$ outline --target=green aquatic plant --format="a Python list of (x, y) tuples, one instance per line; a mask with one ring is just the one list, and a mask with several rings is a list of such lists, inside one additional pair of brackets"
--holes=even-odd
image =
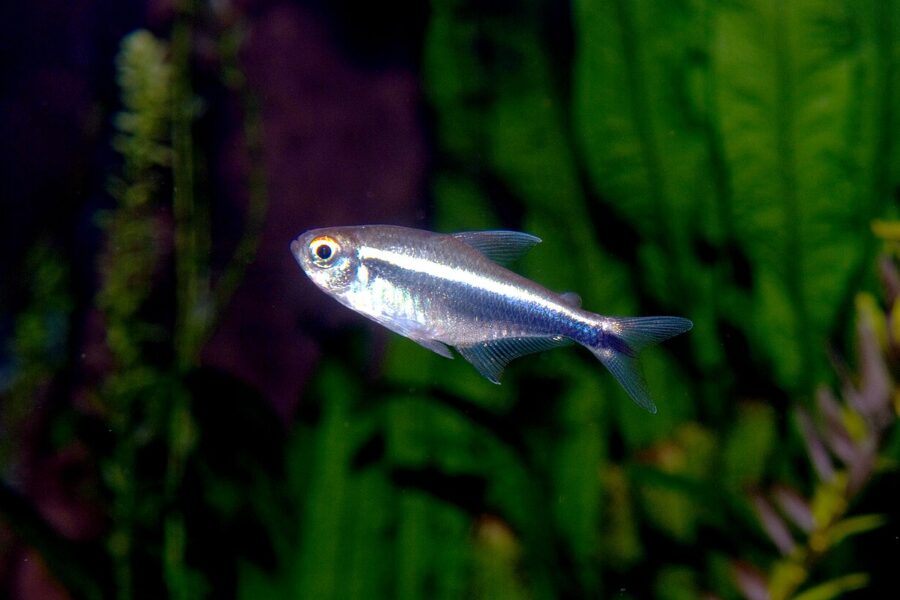
[(107, 544), (114, 567), (116, 595), (121, 598), (134, 597), (135, 571), (149, 524), (139, 515), (159, 515), (163, 498), (158, 494), (141, 494), (138, 461), (149, 445), (157, 441), (161, 431), (165, 430), (171, 396), (175, 393), (167, 373), (171, 362), (165, 347), (169, 334), (165, 313), (149, 309), (155, 289), (170, 253), (170, 225), (165, 212), (173, 155), (171, 138), (173, 74), (167, 45), (146, 31), (136, 31), (123, 40), (117, 62), (123, 109), (114, 120), (118, 132), (112, 143), (123, 158), (121, 175), (111, 180), (110, 189), (117, 202), (116, 208), (103, 215), (100, 221), (107, 235), (106, 249), (100, 260), (103, 281), (95, 302), (104, 318), (107, 343), (115, 364), (98, 390), (115, 440), (113, 454), (103, 466), (104, 481), (111, 494), (112, 527)]
[(110, 190), (118, 203), (117, 209), (101, 216), (101, 223), (107, 235), (107, 252), (101, 259), (101, 269), (104, 273), (104, 284), (97, 297), (97, 305), (107, 319), (108, 344), (120, 367), (126, 370), (141, 361), (146, 352), (145, 344), (164, 336), (164, 332), (145, 319), (135, 318), (151, 294), (154, 273), (160, 266), (166, 246), (164, 217), (159, 196), (172, 161), (170, 136), (171, 120), (171, 70), (166, 57), (167, 48), (147, 31), (137, 31), (124, 40), (117, 64), (124, 109), (114, 118), (117, 132), (112, 145), (123, 157), (122, 174), (110, 181)]
[[(72, 443), (71, 415), (55, 401), (72, 353), (72, 317), (75, 307), (71, 269), (66, 257), (47, 240), (38, 240), (29, 251), (24, 267), (29, 276), (27, 282), (26, 307), (17, 314), (11, 339), (12, 362), (0, 377), (0, 512), (0, 525), (4, 534), (0, 543), (0, 556), (12, 556), (16, 538), (26, 543), (40, 554), (40, 559), (66, 589), (81, 598), (102, 599), (102, 584), (96, 580), (95, 566), (102, 563), (102, 556), (93, 546), (72, 541), (49, 524), (18, 485), (30, 466), (23, 461), (37, 448), (47, 445), (55, 449)], [(46, 436), (35, 426), (35, 422), (49, 422), (57, 425), (54, 432)]]
[[(816, 2), (663, 3), (585, 0), (570, 4), (531, 0), (514, 4), (440, 0), (431, 3), (422, 54), (424, 90), (434, 118), (433, 225), (439, 232), (510, 227), (542, 237), (541, 252), (526, 255), (517, 269), (556, 290), (579, 290), (586, 308), (615, 315), (681, 313), (697, 323), (689, 338), (647, 358), (646, 374), (661, 411), (653, 418), (634, 410), (595, 366), (561, 350), (512, 365), (500, 388), (476, 381), (459, 360), (448, 362), (402, 340), (391, 340), (376, 384), (353, 382), (353, 373), (372, 372), (358, 344), (330, 352), (308, 401), (315, 426), (301, 426), (287, 467), (296, 481), (294, 537), (278, 532), (287, 553), (273, 578), (248, 566), (243, 596), (283, 593), (345, 597), (360, 589), (397, 597), (458, 597), (477, 588), (512, 597), (680, 597), (734, 587), (729, 553), (707, 541), (743, 546), (758, 526), (745, 489), (765, 489), (777, 473), (799, 488), (786, 458), (802, 451), (802, 440), (780, 435), (786, 406), (813, 406), (814, 385), (835, 379), (828, 360), (828, 340), (841, 339), (855, 294), (864, 288), (876, 248), (867, 224), (888, 210), (898, 179), (895, 112), (899, 73), (893, 42), (900, 4), (884, 1), (851, 11), (841, 4)], [(379, 548), (389, 559), (359, 560), (358, 547)], [(488, 558), (486, 540), (502, 541)]]
[(66, 363), (70, 336), (70, 320), (74, 302), (72, 297), (69, 267), (61, 255), (48, 243), (41, 241), (32, 248), (25, 262), (25, 270), (30, 273), (27, 303), (27, 309), (19, 313), (15, 321), (10, 350), (14, 360), (0, 377), (0, 472), (9, 477), (15, 470), (14, 458), (17, 444), (23, 443), (23, 429), (36, 403), (46, 396), (55, 374)]
[[(206, 587), (202, 575), (185, 560), (188, 542), (184, 516), (175, 500), (182, 491), (186, 467), (198, 437), (187, 381), (198, 365), (200, 351), (255, 252), (266, 204), (259, 164), (258, 113), (243, 79), (235, 75), (241, 28), (236, 26), (221, 32), (222, 73), (228, 85), (246, 104), (245, 132), (251, 157), (250, 198), (246, 227), (233, 258), (214, 285), (210, 253), (209, 206), (196, 172), (202, 171), (202, 150), (196, 147), (195, 124), (203, 101), (194, 94), (191, 58), (198, 15), (184, 5), (174, 25), (170, 42), (161, 40), (142, 30), (125, 37), (117, 63), (124, 110), (115, 117), (117, 133), (112, 144), (123, 158), (122, 172), (109, 185), (118, 205), (101, 218), (108, 240), (100, 264), (104, 280), (96, 302), (104, 317), (108, 344), (116, 364), (103, 383), (101, 392), (115, 439), (114, 454), (103, 470), (113, 499), (114, 527), (109, 536), (109, 549), (114, 561), (118, 597), (133, 597), (139, 564), (159, 562), (170, 597), (193, 597)], [(139, 492), (141, 467), (149, 461), (164, 473), (160, 489), (148, 494)], [(146, 539), (156, 539), (163, 549), (159, 555), (148, 554)], [(172, 273), (174, 294), (166, 294)]]
[[(97, 389), (86, 390), (85, 402), (100, 412), (113, 439), (112, 450), (101, 466), (103, 481), (111, 497), (111, 526), (105, 555), (96, 556), (94, 547), (81, 547), (54, 530), (17, 490), (3, 482), (1, 508), (24, 541), (39, 550), (49, 570), (76, 595), (98, 599), (107, 591), (112, 577), (118, 597), (129, 598), (134, 595), (133, 575), (145, 532), (141, 514), (159, 511), (159, 495), (141, 493), (137, 464), (140, 451), (153, 441), (164, 417), (169, 390), (164, 353), (158, 352), (168, 335), (163, 316), (151, 310), (155, 282), (165, 258), (165, 218), (159, 203), (173, 158), (169, 142), (170, 77), (165, 46), (147, 32), (137, 32), (125, 39), (117, 64), (123, 96), (123, 111), (115, 119), (117, 133), (112, 143), (123, 158), (120, 176), (110, 179), (109, 188), (118, 205), (98, 219), (107, 235), (107, 248), (99, 260), (104, 282), (96, 297), (113, 366), (103, 377)], [(73, 309), (73, 301), (67, 287), (68, 263), (43, 242), (33, 248), (28, 265), (33, 296), (29, 309), (20, 313), (16, 328), (14, 381), (2, 403), (5, 428), (8, 415), (23, 409), (33, 421), (43, 390), (72, 365), (67, 316)], [(3, 435), (4, 442), (23, 441), (16, 435)], [(101, 440), (81, 440), (94, 449)], [(77, 430), (71, 423), (63, 430)]]

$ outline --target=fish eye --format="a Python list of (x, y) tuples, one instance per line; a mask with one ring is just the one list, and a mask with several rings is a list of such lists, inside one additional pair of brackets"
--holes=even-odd
[(311, 241), (309, 247), (312, 261), (317, 265), (323, 267), (329, 266), (333, 262), (337, 255), (340, 248), (336, 240), (328, 236), (320, 236)]

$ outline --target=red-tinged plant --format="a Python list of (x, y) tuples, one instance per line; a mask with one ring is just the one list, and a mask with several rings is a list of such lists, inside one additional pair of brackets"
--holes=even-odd
[(886, 310), (882, 310), (872, 295), (860, 293), (856, 300), (857, 372), (853, 374), (841, 364), (836, 365), (841, 381), (839, 396), (826, 386), (816, 393), (815, 411), (797, 408), (796, 423), (815, 473), (816, 481), (812, 497), (806, 498), (791, 486), (780, 484), (766, 491), (752, 493), (752, 504), (763, 529), (781, 555), (765, 571), (742, 561), (735, 561), (732, 571), (737, 587), (747, 600), (826, 600), (866, 586), (869, 580), (867, 573), (848, 574), (801, 590), (809, 581), (811, 568), (827, 553), (846, 538), (878, 528), (886, 522), (883, 516), (874, 514), (852, 515), (849, 510), (852, 502), (879, 471), (887, 466), (879, 453), (888, 432), (896, 421), (898, 390), (891, 375), (900, 346), (899, 310), (900, 278), (896, 264), (900, 238), (900, 225), (877, 224), (874, 229), (888, 242), (888, 254), (880, 262), (880, 273), (886, 297)]

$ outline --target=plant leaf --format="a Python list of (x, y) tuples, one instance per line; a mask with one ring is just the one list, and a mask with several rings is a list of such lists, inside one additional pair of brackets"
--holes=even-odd
[[(853, 281), (874, 251), (867, 223), (888, 206), (891, 179), (896, 177), (896, 155), (882, 117), (890, 105), (891, 28), (882, 26), (885, 7), (851, 11), (841, 4), (812, 0), (790, 3), (757, 0), (712, 5), (700, 11), (694, 3), (604, 2), (581, 1), (574, 4), (577, 41), (574, 83), (575, 124), (594, 186), (611, 207), (639, 231), (647, 243), (640, 256), (645, 281), (659, 299), (674, 293), (686, 299), (689, 316), (715, 314), (711, 321), (694, 316), (699, 325), (693, 334), (707, 368), (722, 367), (711, 332), (703, 325), (723, 318), (740, 330), (786, 391), (807, 392), (815, 381), (827, 378), (825, 340), (850, 296)], [(717, 249), (711, 263), (690, 250), (700, 244)], [(742, 262), (751, 272), (740, 275)]]
[(829, 600), (842, 597), (846, 593), (866, 587), (869, 581), (869, 575), (862, 573), (848, 575), (828, 581), (807, 590), (794, 597), (794, 600)]
[(837, 544), (846, 538), (873, 530), (883, 526), (887, 522), (887, 518), (882, 515), (861, 515), (844, 519), (834, 524), (829, 531), (832, 544)]

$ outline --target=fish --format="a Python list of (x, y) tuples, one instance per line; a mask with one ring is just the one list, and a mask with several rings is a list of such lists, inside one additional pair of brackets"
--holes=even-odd
[(502, 230), (470, 231), (448, 234), (391, 225), (366, 225), (310, 229), (292, 240), (289, 249), (302, 270), (316, 286), (342, 304), (393, 331), (446, 358), (452, 358), (451, 346), (488, 380), (499, 385), (502, 371), (514, 358), (576, 343), (586, 347), (604, 364), (637, 405), (653, 413), (657, 412), (636, 359), (643, 348), (686, 332), (694, 326), (690, 320), (675, 316), (627, 317), (604, 316), (581, 308), (581, 299), (575, 292), (557, 293), (508, 269), (509, 265), (541, 241), (538, 237), (522, 232)]

